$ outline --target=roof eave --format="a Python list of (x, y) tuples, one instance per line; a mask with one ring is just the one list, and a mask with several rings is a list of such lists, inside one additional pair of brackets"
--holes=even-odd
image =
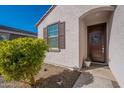
[(57, 5), (52, 5), (49, 9), (40, 19), (36, 24), (35, 27), (37, 28), (38, 27), (41, 22), (42, 24), (42, 22), (52, 11)]

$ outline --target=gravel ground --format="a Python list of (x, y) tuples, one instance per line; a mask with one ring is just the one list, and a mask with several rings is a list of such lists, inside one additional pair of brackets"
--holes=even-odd
[[(42, 68), (38, 75), (35, 76), (35, 81), (36, 81), (34, 85), (31, 87), (36, 88), (69, 88), (73, 87), (74, 84), (78, 77), (79, 77), (80, 73), (80, 72), (74, 70), (74, 71), (61, 67), (48, 64), (44, 64), (42, 67)], [(12, 81), (10, 82), (3, 81), (5, 80), (0, 76), (0, 87), (3, 88), (28, 88), (31, 86), (24, 84), (26, 83)]]
[(26, 88), (31, 86), (25, 84), (21, 82), (17, 82), (13, 81), (9, 82), (5, 81), (4, 80), (0, 75), (0, 88)]

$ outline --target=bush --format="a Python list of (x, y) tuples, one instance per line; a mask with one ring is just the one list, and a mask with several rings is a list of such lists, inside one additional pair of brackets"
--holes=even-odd
[(34, 82), (34, 75), (36, 75), (39, 71), (44, 60), (45, 56), (45, 54), (48, 48), (46, 43), (45, 41), (41, 39), (31, 38), (19, 38), (11, 41), (7, 40), (3, 41), (0, 42), (0, 72), (6, 81), (7, 80), (11, 80), (22, 81), (29, 82), (29, 84), (33, 84)]

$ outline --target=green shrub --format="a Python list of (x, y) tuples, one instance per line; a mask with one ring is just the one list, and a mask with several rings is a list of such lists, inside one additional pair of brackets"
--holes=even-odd
[(0, 72), (4, 78), (5, 80), (9, 80), (24, 81), (29, 82), (29, 84), (33, 84), (34, 82), (34, 75), (36, 75), (39, 71), (44, 60), (45, 56), (45, 54), (48, 48), (46, 43), (45, 41), (41, 39), (31, 38), (19, 38), (14, 40), (8, 41), (10, 40), (1, 41), (0, 44)]

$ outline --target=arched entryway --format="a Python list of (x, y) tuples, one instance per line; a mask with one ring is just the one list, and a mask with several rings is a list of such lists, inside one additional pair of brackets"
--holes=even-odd
[(107, 63), (109, 59), (108, 53), (109, 47), (108, 48), (109, 44), (109, 39), (111, 30), (111, 26), (113, 14), (115, 7), (116, 6), (111, 6), (109, 7), (102, 7), (94, 9), (91, 10), (82, 15), (79, 19), (79, 48), (80, 54), (79, 52), (80, 57), (80, 61), (81, 65), (82, 63), (86, 58), (89, 58), (93, 61), (92, 62), (100, 64), (107, 64)]

